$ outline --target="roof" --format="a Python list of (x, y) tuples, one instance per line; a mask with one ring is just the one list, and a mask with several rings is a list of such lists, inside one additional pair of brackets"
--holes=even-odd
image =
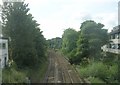
[(120, 33), (120, 25), (113, 28), (113, 30), (108, 34), (113, 34)]

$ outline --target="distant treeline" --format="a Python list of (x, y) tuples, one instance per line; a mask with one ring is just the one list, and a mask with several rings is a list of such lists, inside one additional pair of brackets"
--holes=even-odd
[(59, 49), (61, 49), (62, 45), (62, 38), (57, 37), (55, 38), (49, 39), (47, 40), (48, 46), (48, 48)]

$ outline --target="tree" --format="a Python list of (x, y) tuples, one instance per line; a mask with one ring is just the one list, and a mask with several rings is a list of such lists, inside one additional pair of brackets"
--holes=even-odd
[(62, 42), (62, 49), (63, 53), (68, 54), (70, 54), (69, 57), (74, 53), (70, 53), (75, 51), (72, 50), (75, 50), (77, 46), (76, 43), (76, 42), (78, 39), (78, 32), (71, 28), (69, 28), (65, 30), (62, 36), (63, 41)]
[[(72, 51), (70, 56), (72, 57), (69, 59), (69, 60), (71, 64), (75, 63), (73, 64), (79, 64), (82, 60), (83, 58), (87, 58), (89, 54), (88, 48), (89, 50), (88, 41), (85, 37), (84, 39), (84, 36), (80, 35), (79, 40), (75, 43), (77, 43), (77, 48), (76, 46), (75, 50)], [(86, 48), (87, 48), (87, 49), (86, 50)]]
[(45, 54), (46, 52), (46, 47), (47, 45), (46, 40), (42, 34), (42, 30), (41, 32), (39, 28), (37, 28), (35, 34), (35, 40), (34, 38), (36, 53), (37, 51), (38, 61), (39, 63), (43, 63), (43, 62), (46, 58)]
[[(79, 31), (81, 31), (78, 42), (77, 43), (77, 55), (80, 55), (78, 56), (82, 58), (79, 59), (82, 59), (84, 57), (94, 58), (99, 59), (100, 56), (101, 46), (108, 42), (108, 38), (107, 31), (106, 29), (102, 29), (104, 25), (103, 24), (94, 22), (94, 21), (89, 20), (84, 22), (83, 22), (80, 28), (81, 30)], [(86, 56), (83, 56), (84, 55)]]
[(48, 46), (49, 48), (60, 49), (62, 44), (62, 39), (58, 37), (50, 39), (47, 40), (48, 44)]
[(28, 13), (30, 9), (28, 8), (28, 4), (26, 4), (23, 2), (15, 2), (11, 3), (9, 2), (5, 2), (3, 6), (2, 14), (3, 26), (3, 34), (4, 36), (9, 38), (10, 40), (10, 47), (12, 59), (15, 61), (18, 66), (19, 67), (23, 68), (24, 67), (34, 67), (38, 65), (40, 60), (39, 56), (40, 57), (43, 57), (45, 52), (44, 53), (45, 48), (44, 46), (45, 40), (38, 26), (40, 25), (36, 22), (38, 21), (33, 20), (32, 14)]

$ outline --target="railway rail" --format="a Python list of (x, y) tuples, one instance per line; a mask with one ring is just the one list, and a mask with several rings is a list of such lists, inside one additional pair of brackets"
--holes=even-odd
[(44, 83), (68, 83), (72, 85), (74, 83), (86, 83), (83, 78), (82, 80), (79, 75), (73, 66), (59, 53), (51, 50), (50, 52), (49, 50), (49, 64), (48, 69), (46, 73), (45, 78), (43, 82)]

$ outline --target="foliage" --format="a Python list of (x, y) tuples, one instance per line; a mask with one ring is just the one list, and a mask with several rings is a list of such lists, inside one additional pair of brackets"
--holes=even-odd
[(48, 66), (48, 62), (46, 62), (44, 61), (39, 67), (39, 68), (34, 69), (30, 69), (30, 72), (28, 74), (31, 78), (32, 83), (41, 83), (43, 80), (47, 70)]
[(105, 26), (103, 24), (99, 23), (97, 23), (91, 20), (88, 20), (82, 23), (80, 29), (82, 29), (78, 32), (77, 32), (73, 29), (69, 28), (65, 30), (62, 36), (63, 41), (62, 44), (62, 52), (66, 55), (68, 56), (70, 62), (74, 64), (78, 64), (84, 60), (84, 59), (88, 59), (87, 60), (89, 59), (87, 58), (95, 60), (93, 59), (99, 60), (101, 57), (101, 48), (104, 44), (108, 42), (108, 37), (107, 30), (105, 29), (101, 29)]
[(104, 81), (96, 77), (88, 77), (88, 80), (92, 83), (106, 83)]
[(58, 37), (50, 39), (47, 40), (48, 46), (49, 48), (60, 49), (62, 45), (62, 39)]
[[(103, 56), (102, 60), (103, 59), (102, 61), (106, 64), (111, 65), (114, 63), (117, 63), (118, 61), (118, 56), (116, 54), (112, 53), (104, 53)], [(112, 60), (112, 61), (111, 62), (111, 60)]]
[[(107, 81), (112, 83), (117, 82), (119, 81), (117, 81), (118, 79), (118, 75), (119, 77), (118, 72), (118, 65), (116, 64), (114, 64), (110, 66), (108, 73), (109, 73), (109, 77)], [(112, 80), (114, 81), (111, 81)]]
[[(87, 76), (93, 76), (93, 77), (96, 77), (100, 75), (101, 77), (105, 77), (105, 75), (107, 75), (107, 72), (103, 72), (103, 71), (107, 71), (106, 69), (107, 69), (107, 66), (103, 65), (103, 63), (93, 63), (93, 64), (87, 66), (87, 68), (80, 69), (80, 73), (85, 77), (87, 77)], [(87, 73), (84, 73), (84, 72), (87, 72)], [(104, 73), (104, 76), (102, 75)], [(81, 73), (82, 71), (83, 73)], [(104, 70), (103, 70), (104, 69)], [(102, 71), (101, 70), (102, 70)], [(101, 72), (101, 73), (100, 73)], [(105, 73), (106, 73), (106, 74)], [(86, 76), (85, 76), (86, 75)]]
[(26, 75), (22, 72), (15, 70), (17, 69), (11, 68), (5, 68), (3, 71), (3, 76), (2, 74), (3, 78), (3, 83), (25, 83), (26, 81), (25, 82)]
[(34, 83), (41, 83), (41, 82), (43, 79), (47, 69), (48, 64), (49, 63), (45, 61), (47, 60), (43, 60), (41, 64), (40, 64), (38, 68), (31, 69), (29, 68), (19, 69), (15, 63), (14, 61), (10, 67), (8, 67), (4, 68), (3, 71), (3, 76), (2, 74), (3, 79), (2, 77), (3, 83), (5, 83), (7, 85), (7, 83), (21, 83), (19, 84), (24, 85), (24, 83), (27, 83), (26, 77), (30, 77), (31, 82)]
[(118, 76), (119, 74), (118, 69), (119, 71), (118, 66), (119, 64), (117, 55), (109, 53), (103, 54), (105, 53), (101, 52), (101, 48), (104, 44), (108, 43), (108, 34), (106, 29), (103, 29), (104, 25), (100, 23), (97, 23), (91, 20), (87, 20), (81, 24), (80, 30), (79, 32), (75, 32), (73, 29), (69, 29), (71, 28), (65, 30), (63, 35), (62, 38), (63, 39), (62, 46), (62, 50), (65, 55), (69, 58), (69, 62), (72, 64), (75, 64), (81, 66), (78, 68), (80, 73), (81, 77), (86, 78), (93, 83), (118, 83)]
[(90, 57), (89, 56), (89, 48), (88, 41), (84, 36), (80, 35), (80, 38), (77, 42), (77, 49), (75, 57), (76, 56), (77, 57), (76, 61), (72, 61), (75, 63), (78, 62), (78, 63), (82, 61), (82, 59)]
[(3, 6), (2, 14), (3, 26), (3, 34), (4, 36), (9, 38), (10, 39), (9, 46), (10, 51), (9, 49), (11, 55), (9, 56), (15, 61), (19, 68), (29, 67), (30, 68), (37, 67), (41, 62), (43, 58), (44, 56), (45, 58), (45, 51), (46, 47), (45, 46), (46, 44), (44, 36), (42, 35), (42, 31), (38, 28), (39, 25), (36, 20), (33, 20), (33, 16), (29, 12), (28, 4), (26, 4), (23, 2), (5, 2)]
[(108, 38), (107, 31), (106, 29), (102, 29), (104, 25), (103, 24), (94, 22), (94, 21), (89, 20), (84, 22), (83, 22), (80, 28), (81, 29), (79, 34), (79, 38), (77, 42), (77, 49), (76, 56), (80, 57), (78, 61), (80, 62), (83, 58), (90, 58), (99, 59), (101, 54), (100, 51), (101, 53), (101, 46), (108, 42)]
[(76, 49), (76, 45), (77, 47), (76, 42), (78, 39), (78, 32), (71, 28), (69, 28), (65, 30), (62, 36), (62, 41), (63, 39), (62, 44), (62, 51), (64, 54), (68, 54), (72, 52), (72, 51), (75, 52), (72, 50)]
[(102, 62), (92, 62), (92, 63), (85, 67), (84, 67), (81, 65), (79, 69), (78, 69), (81, 76), (81, 77), (86, 78), (90, 81), (95, 83), (100, 82), (112, 83), (119, 82), (117, 81), (118, 79), (118, 65), (116, 64), (111, 65), (113, 66), (105, 64)]

